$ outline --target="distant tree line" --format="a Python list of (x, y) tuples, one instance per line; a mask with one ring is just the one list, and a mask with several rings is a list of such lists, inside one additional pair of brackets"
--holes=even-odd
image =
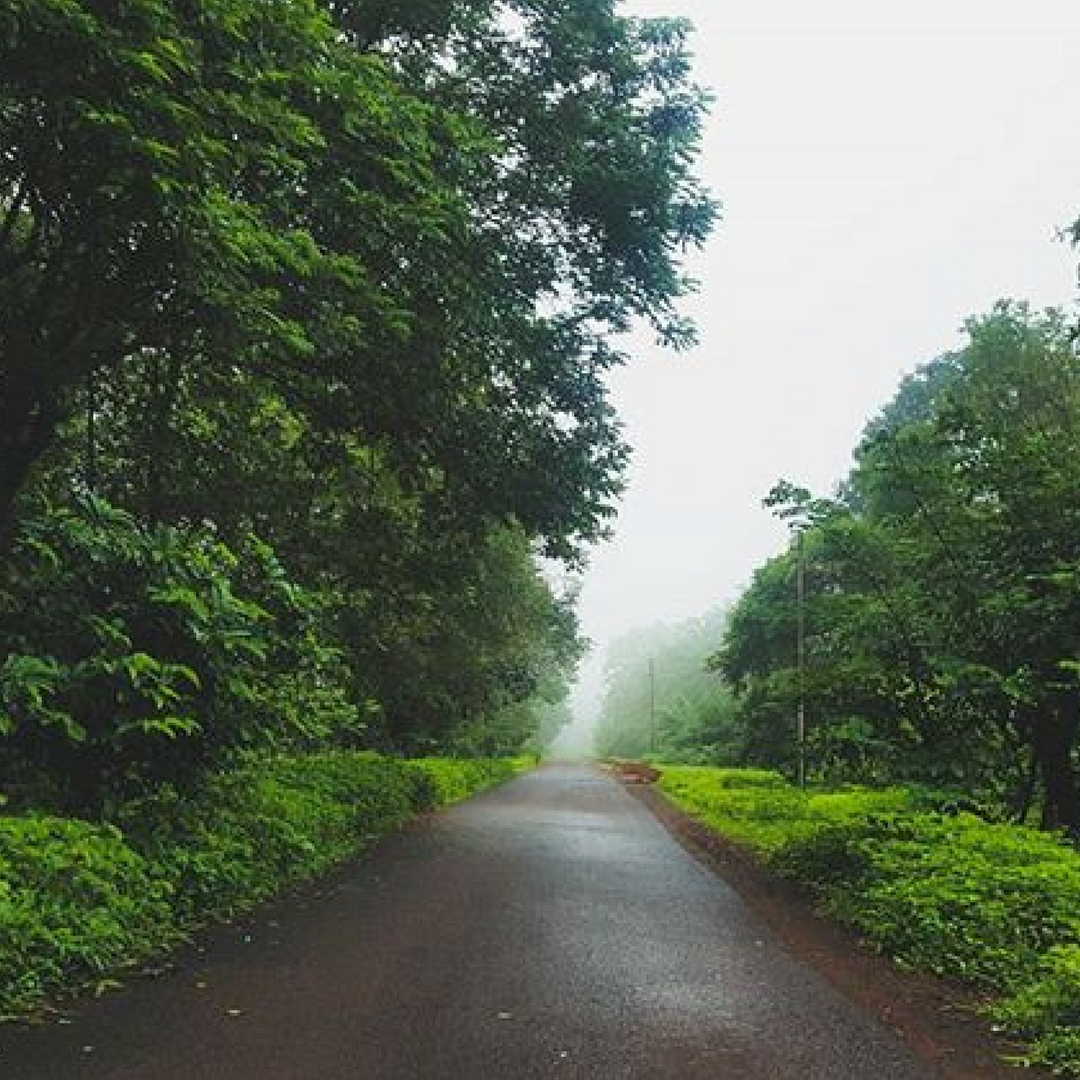
[(446, 747), (491, 754), (514, 749), (560, 722), (568, 677), (581, 651), (570, 590), (556, 588), (541, 559), (577, 566), (584, 546), (605, 532), (627, 455), (602, 379), (621, 360), (609, 336), (643, 318), (676, 347), (693, 337), (675, 307), (686, 287), (679, 256), (707, 236), (715, 208), (691, 174), (705, 99), (690, 81), (684, 22), (622, 18), (609, 0), (512, 0), (132, 2), (28, 0), (0, 12), (0, 789), (86, 812), (152, 784), (184, 782), (238, 749), (346, 744), (409, 752)]
[(745, 740), (736, 714), (735, 697), (707, 666), (727, 622), (727, 614), (720, 608), (702, 617), (673, 624), (662, 624), (627, 634), (612, 643), (605, 655), (605, 690), (595, 734), (596, 751), (604, 757), (627, 758), (650, 757), (670, 763), (723, 763), (740, 758)]

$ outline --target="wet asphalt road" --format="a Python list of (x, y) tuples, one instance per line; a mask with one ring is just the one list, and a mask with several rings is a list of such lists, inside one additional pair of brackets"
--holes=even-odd
[(0, 1031), (1, 1080), (514, 1080), (549, 1078), (712, 1080), (924, 1080), (935, 1075), (887, 1031), (781, 950), (728, 885), (684, 851), (643, 806), (612, 780), (584, 767), (551, 766), (389, 838), (367, 858), (313, 892), (263, 909), (250, 922), (213, 932), (170, 976), (140, 982), (75, 1010), (68, 1025)]

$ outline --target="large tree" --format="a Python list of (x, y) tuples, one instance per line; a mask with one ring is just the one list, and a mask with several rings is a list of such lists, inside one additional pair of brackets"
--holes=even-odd
[(624, 455), (600, 376), (615, 361), (604, 334), (638, 316), (650, 317), (670, 341), (686, 339), (672, 304), (685, 287), (677, 269), (679, 249), (704, 238), (714, 211), (689, 174), (703, 99), (688, 83), (683, 24), (622, 19), (608, 3), (400, 5), (302, 2), (114, 5), (31, 0), (6, 15), (0, 39), (0, 428), (0, 531), (10, 528), (13, 498), (63, 420), (77, 407), (94, 410), (96, 384), (152, 354), (173, 377), (188, 368), (225, 396), (234, 372), (256, 373), (319, 427), (358, 434), (413, 472), (437, 469), (463, 500), (520, 520), (561, 555), (597, 533), (610, 507)]
[[(340, 251), (315, 239), (311, 207), (347, 209), (346, 183), (354, 185), (353, 212), (415, 228), (422, 217), (425, 239), (436, 245), (449, 207), (431, 206), (436, 116), (398, 88), (381, 63), (344, 49), (318, 5), (304, 2), (197, 4), (64, 4), (35, 0), (6, 11), (0, 35), (0, 348), (0, 530), (9, 526), (13, 499), (75, 401), (77, 390), (149, 350), (167, 353), (181, 363), (243, 364), (296, 361), (311, 355), (321, 334), (385, 333), (393, 308), (355, 247)], [(344, 157), (351, 167), (330, 186), (325, 174)]]
[[(101, 0), (28, 0), (0, 15), (0, 572), (0, 722), (42, 761), (89, 759), (107, 787), (121, 747), (114, 725), (147, 736), (147, 762), (180, 766), (261, 738), (366, 738), (397, 747), (455, 744), (507, 750), (556, 713), (578, 645), (569, 603), (536, 568), (541, 552), (573, 562), (611, 514), (626, 455), (603, 377), (620, 360), (610, 336), (642, 318), (675, 345), (690, 337), (674, 306), (687, 286), (678, 269), (683, 248), (703, 240), (715, 211), (690, 174), (704, 97), (690, 84), (683, 23), (626, 19), (600, 2), (433, 3), (157, 0), (121, 5)], [(198, 612), (235, 587), (270, 644), (247, 665), (200, 656)], [(196, 614), (162, 636), (175, 594), (157, 580), (158, 548), (182, 552), (204, 544), (221, 556), (196, 583), (175, 585)], [(183, 681), (183, 734), (166, 753), (152, 743), (162, 708), (133, 685), (150, 660)], [(18, 624), (19, 606), (56, 587), (58, 617)], [(80, 679), (108, 671), (91, 717)], [(63, 550), (61, 573), (35, 559)], [(253, 552), (266, 580), (243, 577)]]

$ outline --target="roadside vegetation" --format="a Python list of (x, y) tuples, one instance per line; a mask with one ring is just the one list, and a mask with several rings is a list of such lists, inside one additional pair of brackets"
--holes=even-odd
[[(854, 451), (854, 466), (830, 497), (818, 497), (789, 481), (778, 483), (765, 502), (792, 527), (789, 545), (759, 568), (730, 611), (631, 637), (611, 651), (599, 749), (615, 757), (650, 753), (676, 761), (761, 766), (796, 776), (801, 755), (811, 781), (880, 787), (903, 782), (948, 791), (987, 814), (1080, 837), (1080, 502), (1080, 359), (1075, 316), (1060, 310), (1037, 312), (1020, 302), (1000, 302), (986, 315), (968, 321), (964, 346), (917, 369), (868, 427)], [(796, 720), (801, 706), (805, 715), (805, 739), (800, 745)]]
[(212, 916), (234, 912), (340, 860), (416, 811), (468, 794), (508, 773), (507, 759), (543, 746), (565, 720), (568, 686), (583, 648), (575, 614), (575, 573), (612, 514), (627, 455), (603, 379), (625, 359), (610, 343), (636, 321), (676, 348), (694, 339), (677, 306), (688, 287), (680, 259), (708, 235), (716, 209), (692, 174), (705, 95), (690, 82), (686, 23), (619, 17), (608, 3), (314, 3), (304, 0), (113, 4), (27, 0), (0, 12), (0, 876), (0, 1012), (19, 1012), (73, 982), (108, 978)]
[(807, 888), (823, 910), (857, 930), (865, 942), (908, 967), (966, 981), (987, 993), (986, 1015), (998, 1028), (1030, 1044), (1029, 1060), (1080, 1073), (1080, 854), (1064, 837), (1029, 827), (985, 819), (958, 806), (954, 796), (915, 786), (800, 790), (773, 771), (674, 766), (662, 769), (659, 788), (676, 804), (724, 836), (746, 846), (775, 871)]
[[(790, 726), (800, 698), (806, 703), (808, 768), (819, 778), (880, 784), (901, 779), (956, 789), (1012, 818), (1080, 835), (1077, 741), (1080, 725), (1080, 528), (1080, 359), (1073, 316), (1061, 311), (1036, 312), (1021, 303), (1002, 303), (967, 325), (967, 345), (926, 365), (905, 380), (895, 398), (869, 425), (854, 454), (855, 466), (831, 498), (817, 498), (787, 481), (777, 486), (768, 501), (793, 527), (790, 549), (760, 568), (734, 609), (714, 665), (735, 691), (745, 726), (747, 759), (792, 768), (797, 752)], [(804, 670), (797, 663), (799, 609), (796, 584), (800, 560), (804, 569)]]
[[(936, 358), (904, 380), (895, 398), (869, 424), (854, 453), (854, 466), (830, 497), (818, 497), (788, 480), (778, 484), (765, 502), (792, 527), (788, 548), (761, 566), (730, 611), (633, 635), (612, 650), (598, 742), (602, 754), (665, 762), (661, 786), (678, 803), (810, 890), (822, 906), (901, 963), (968, 981), (988, 993), (990, 1021), (1032, 1044), (1032, 1058), (1080, 1076), (1080, 642), (1080, 357), (1075, 314), (1005, 301), (967, 324), (964, 347)], [(678, 763), (739, 767), (737, 771), (678, 767)], [(805, 739), (799, 743), (799, 707), (805, 717)], [(804, 767), (808, 790), (792, 785)]]
[(178, 944), (207, 920), (241, 914), (285, 887), (315, 877), (349, 858), (414, 815), (472, 795), (531, 766), (534, 758), (400, 761), (355, 751), (330, 751), (314, 754), (253, 758), (207, 778), (185, 795), (169, 787), (123, 807), (112, 820), (96, 823), (42, 814), (0, 817), (0, 1017), (24, 1017), (57, 992), (104, 988)]

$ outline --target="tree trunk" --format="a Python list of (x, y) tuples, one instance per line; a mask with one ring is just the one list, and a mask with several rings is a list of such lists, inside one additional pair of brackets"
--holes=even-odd
[(1011, 816), (1016, 823), (1023, 824), (1027, 821), (1034, 801), (1039, 777), (1039, 762), (1036, 754), (1032, 752), (1028, 763), (1010, 803)]
[(48, 445), (56, 426), (56, 417), (27, 398), (16, 394), (5, 400), (0, 400), (0, 558), (9, 551), (15, 535), (15, 504), (31, 470)]
[(1080, 835), (1080, 790), (1073, 761), (1073, 752), (1077, 738), (1078, 715), (1075, 695), (1069, 695), (1067, 699), (1060, 700), (1035, 722), (1033, 730), (1033, 748), (1038, 758), (1044, 793), (1042, 825), (1046, 829), (1064, 828), (1074, 835)]

